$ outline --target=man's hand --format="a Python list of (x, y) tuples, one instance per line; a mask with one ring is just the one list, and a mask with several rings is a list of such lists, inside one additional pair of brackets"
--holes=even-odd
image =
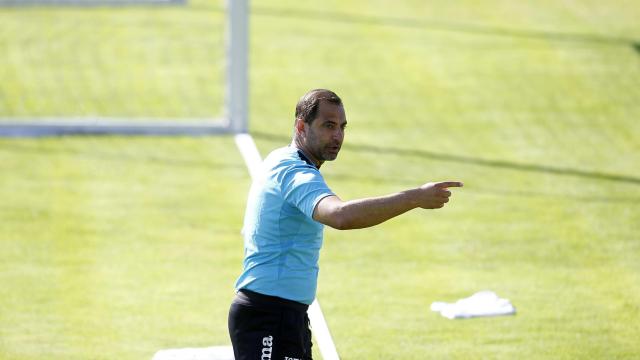
[(427, 183), (416, 189), (414, 202), (415, 200), (418, 207), (425, 209), (433, 209), (442, 208), (449, 200), (451, 193), (448, 189), (450, 187), (462, 187), (464, 183), (458, 182), (447, 181), (445, 182)]

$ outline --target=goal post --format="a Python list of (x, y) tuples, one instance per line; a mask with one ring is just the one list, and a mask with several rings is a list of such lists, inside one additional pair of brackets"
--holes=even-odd
[[(17, 137), (86, 134), (151, 135), (186, 135), (190, 136), (235, 133), (246, 133), (248, 129), (248, 100), (249, 0), (227, 0), (225, 13), (224, 60), (225, 64), (223, 73), (224, 81), (223, 91), (224, 95), (223, 106), (218, 117), (171, 117), (156, 118), (152, 116), (104, 116), (98, 115), (84, 116), (57, 114), (41, 116), (37, 115), (15, 116), (3, 114), (0, 108), (0, 136)], [(45, 4), (55, 4), (55, 0), (45, 0)], [(39, 0), (29, 0), (25, 3), (30, 5)], [(216, 71), (214, 66), (210, 71)], [(104, 76), (109, 77), (108, 72)]]
[(226, 115), (231, 125), (231, 130), (235, 133), (248, 133), (248, 83), (249, 23), (248, 19), (249, 9), (249, 0), (227, 0), (228, 16), (227, 45), (227, 66)]

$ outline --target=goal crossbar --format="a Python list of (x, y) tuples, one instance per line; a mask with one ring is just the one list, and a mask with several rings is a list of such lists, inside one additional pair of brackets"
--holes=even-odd
[(110, 118), (98, 117), (84, 118), (44, 118), (22, 119), (18, 121), (14, 119), (0, 119), (0, 136), (11, 137), (27, 137), (69, 135), (174, 135), (197, 136), (232, 133), (233, 129), (229, 125), (226, 119), (141, 119), (127, 121), (120, 118)]
[(111, 6), (115, 7), (122, 6), (133, 6), (152, 5), (156, 6), (169, 5), (186, 5), (188, 0), (0, 0), (0, 6), (13, 7), (42, 6), (62, 6), (85, 7)]

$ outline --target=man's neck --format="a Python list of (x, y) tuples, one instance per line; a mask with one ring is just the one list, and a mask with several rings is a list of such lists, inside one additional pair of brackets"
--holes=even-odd
[(321, 161), (315, 158), (306, 148), (299, 139), (294, 139), (290, 145), (296, 148), (304, 154), (306, 158), (312, 162), (318, 169), (320, 168), (324, 161)]

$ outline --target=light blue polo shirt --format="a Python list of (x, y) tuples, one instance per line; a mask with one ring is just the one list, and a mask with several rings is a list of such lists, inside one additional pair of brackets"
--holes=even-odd
[(322, 246), (324, 225), (312, 219), (313, 212), (318, 202), (323, 198), (334, 194), (328, 187), (318, 169), (295, 147), (290, 146), (275, 150), (264, 160), (258, 176), (254, 180), (249, 193), (243, 227), (245, 255), (243, 265), (244, 269), (235, 286), (236, 290), (245, 289), (267, 295), (275, 296), (307, 304), (311, 304), (315, 297), (317, 284), (319, 252)]

